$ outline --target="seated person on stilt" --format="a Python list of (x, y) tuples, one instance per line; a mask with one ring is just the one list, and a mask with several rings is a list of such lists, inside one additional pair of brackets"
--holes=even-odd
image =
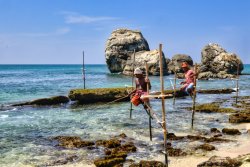
[(185, 76), (185, 81), (181, 82), (182, 85), (180, 89), (188, 95), (191, 95), (192, 96), (194, 89), (194, 78), (195, 74), (193, 70), (191, 70), (188, 63), (187, 62), (183, 62), (182, 64), (182, 68), (184, 72)]
[(136, 106), (140, 105), (138, 104), (143, 104), (145, 109), (147, 108), (145, 104), (146, 102), (149, 106), (149, 98), (142, 98), (142, 95), (147, 95), (147, 84), (149, 84), (149, 89), (151, 89), (151, 86), (150, 81), (146, 76), (146, 78), (144, 77), (141, 69), (140, 68), (136, 68), (134, 71), (135, 78), (135, 82), (136, 88), (131, 94), (132, 95), (131, 102)]

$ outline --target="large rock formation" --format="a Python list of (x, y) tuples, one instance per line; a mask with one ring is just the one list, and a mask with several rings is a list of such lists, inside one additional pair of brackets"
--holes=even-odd
[[(111, 36), (107, 41), (106, 45), (105, 54), (106, 62), (111, 73), (122, 73), (126, 75), (131, 75), (133, 71), (133, 64), (134, 62), (136, 68), (137, 67), (142, 68), (140, 69), (145, 70), (145, 61), (147, 61), (149, 66), (149, 75), (159, 75), (159, 52), (160, 51), (156, 50), (149, 51), (149, 47), (147, 42), (145, 38), (143, 36), (140, 31), (136, 31), (125, 29), (119, 29), (112, 32)], [(165, 58), (163, 53), (163, 62), (164, 74), (168, 74), (167, 73), (166, 67), (167, 67)], [(133, 55), (135, 49), (135, 64), (133, 59)]]
[(199, 78), (201, 79), (206, 78), (229, 78), (234, 77), (235, 74), (237, 74), (237, 68), (239, 62), (239, 75), (243, 69), (243, 64), (241, 60), (237, 55), (233, 53), (229, 53), (219, 45), (217, 44), (207, 44), (203, 49), (201, 53), (202, 55)]
[[(133, 59), (131, 60), (132, 59), (127, 60), (126, 66), (125, 67), (122, 74), (129, 75), (133, 74), (133, 64), (135, 61), (135, 65), (134, 68), (138, 67), (145, 71), (145, 61), (147, 62), (149, 71), (149, 75), (159, 75), (160, 69), (159, 63), (160, 65), (159, 58), (159, 51), (157, 50), (154, 50), (150, 51), (144, 51), (136, 52), (135, 56), (135, 60), (133, 63)], [(164, 54), (162, 52), (163, 56), (163, 61), (162, 59), (163, 65), (163, 69), (164, 74), (167, 74), (166, 66), (166, 62)]]
[(126, 29), (119, 29), (112, 32), (111, 37), (107, 40), (105, 52), (106, 62), (111, 73), (123, 72), (123, 70), (125, 66), (128, 59), (129, 58), (130, 58), (134, 51), (135, 49), (135, 52), (144, 51), (149, 51), (149, 47), (147, 42), (145, 38), (143, 36), (140, 31), (134, 31)]
[(183, 72), (181, 66), (182, 62), (187, 62), (189, 65), (193, 66), (193, 62), (192, 58), (188, 55), (184, 54), (177, 54), (173, 56), (171, 60), (168, 64), (168, 72), (174, 74), (174, 70), (175, 71), (178, 73)]

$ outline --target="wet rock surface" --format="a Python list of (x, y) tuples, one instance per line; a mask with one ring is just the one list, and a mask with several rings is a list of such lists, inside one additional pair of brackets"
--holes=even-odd
[(57, 147), (58, 146), (66, 148), (78, 148), (90, 146), (93, 146), (95, 143), (91, 141), (85, 141), (80, 138), (81, 137), (75, 136), (59, 136), (51, 138), (58, 141)]
[(116, 166), (122, 166), (122, 163), (126, 161), (126, 158), (128, 154), (132, 152), (136, 152), (137, 148), (135, 146), (133, 142), (126, 140), (126, 135), (124, 134), (122, 134), (118, 136), (109, 140), (100, 140), (95, 143), (99, 146), (103, 146), (105, 149), (105, 156), (101, 158), (94, 160), (94, 164), (98, 167), (106, 167), (118, 165)]
[(206, 151), (210, 151), (215, 150), (215, 147), (212, 145), (206, 143), (201, 145), (195, 148), (197, 149), (201, 149)]
[(41, 106), (46, 105), (56, 105), (64, 103), (68, 103), (69, 102), (69, 98), (65, 96), (53, 96), (55, 97), (45, 98), (38, 99), (28, 102), (20, 103), (12, 105), (13, 106), (18, 106), (33, 105), (37, 105)]
[(222, 131), (222, 133), (229, 135), (239, 135), (242, 133), (237, 129), (233, 129), (223, 128)]
[(131, 164), (129, 167), (165, 167), (165, 164), (161, 163), (163, 162), (155, 161), (147, 161), (143, 160), (138, 163)]
[[(231, 102), (233, 103), (232, 106), (240, 110), (240, 111), (234, 114), (231, 114), (229, 117), (229, 122), (232, 123), (250, 123), (250, 96), (240, 96), (237, 101), (239, 102), (236, 105), (235, 102)], [(235, 100), (236, 97), (234, 97), (230, 100)]]
[[(213, 103), (208, 103), (197, 105), (195, 107), (195, 111), (198, 112), (204, 112), (209, 113), (213, 112), (226, 113), (233, 113), (238, 112), (234, 109), (230, 108), (222, 108), (220, 107), (220, 103), (215, 102)], [(190, 107), (187, 109), (192, 110), (192, 108)]]
[(207, 161), (199, 164), (198, 163), (197, 167), (238, 167), (243, 163), (239, 161), (240, 160), (229, 158), (231, 157), (224, 157), (226, 158), (222, 157), (214, 156), (212, 157)]
[[(114, 100), (120, 101), (129, 101), (129, 99), (128, 92), (132, 91), (132, 88), (99, 88), (95, 89), (74, 89), (69, 92), (69, 98), (73, 101), (78, 101), (78, 103), (83, 104), (93, 103), (102, 102), (110, 102)], [(121, 98), (122, 99), (118, 100), (117, 99)]]

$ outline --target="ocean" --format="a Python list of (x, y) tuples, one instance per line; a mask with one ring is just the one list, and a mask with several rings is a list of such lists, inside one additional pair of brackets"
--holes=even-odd
[[(137, 160), (143, 157), (152, 158), (157, 155), (157, 143), (162, 142), (162, 132), (156, 122), (152, 121), (153, 131), (153, 142), (149, 142), (148, 125), (148, 117), (141, 107), (134, 107), (132, 119), (129, 119), (129, 114), (130, 102), (124, 102), (116, 103), (108, 105), (100, 104), (77, 106), (68, 105), (45, 107), (10, 107), (11, 104), (47, 97), (62, 95), (67, 95), (71, 89), (79, 88), (83, 88), (82, 69), (82, 65), (0, 65), (0, 148), (0, 166), (45, 166), (49, 163), (58, 158), (62, 158), (68, 155), (77, 155), (82, 158), (78, 161), (89, 164), (100, 154), (97, 150), (90, 150), (82, 149), (76, 150), (62, 149), (58, 149), (50, 139), (52, 137), (60, 135), (79, 136), (83, 139), (89, 140), (106, 139), (113, 135), (117, 135), (123, 133), (141, 143), (146, 143), (152, 146), (151, 150), (142, 149), (137, 153), (133, 153), (130, 158)], [(118, 74), (110, 74), (106, 65), (86, 65), (86, 88), (119, 87), (131, 86), (131, 77)], [(166, 99), (166, 105), (167, 127), (170, 132), (179, 133), (190, 133), (191, 113), (184, 109), (192, 105), (192, 101), (190, 97), (175, 100), (177, 105), (173, 106), (172, 99)], [(219, 113), (196, 113), (195, 128), (193, 133), (199, 133), (207, 131), (213, 127), (221, 128), (226, 127), (233, 127), (233, 125), (228, 123), (228, 115)], [(197, 89), (235, 88), (235, 80), (227, 79), (222, 80), (217, 79), (205, 81), (198, 81), (197, 85)], [(207, 95), (197, 94), (197, 103), (207, 103), (220, 99), (233, 97), (236, 93), (219, 95), (212, 94)], [(250, 95), (250, 75), (240, 75), (240, 88), (239, 96), (243, 96)], [(160, 81), (158, 76), (150, 76), (152, 87), (152, 91), (156, 91), (160, 90)], [(161, 115), (161, 101), (152, 99), (151, 104), (157, 114)], [(166, 89), (172, 89), (173, 75), (164, 76), (164, 84)], [(244, 65), (244, 73), (250, 74), (250, 65)], [(183, 80), (177, 79), (178, 84)], [(221, 121), (214, 121), (216, 119)]]

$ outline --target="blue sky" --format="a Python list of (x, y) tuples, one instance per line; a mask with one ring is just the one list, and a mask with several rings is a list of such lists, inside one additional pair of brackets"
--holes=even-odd
[(82, 51), (85, 50), (85, 62), (88, 64), (105, 64), (105, 44), (112, 31), (119, 28), (126, 28), (140, 30), (148, 42), (151, 49), (157, 49), (159, 43), (163, 43), (163, 49), (166, 56), (170, 58), (175, 54), (181, 53), (190, 55), (195, 61), (199, 63), (201, 58), (201, 51), (204, 46), (209, 43), (218, 43), (229, 52), (237, 53), (244, 62), (250, 64), (250, 1), (246, 0), (141, 0), (128, 0), (124, 1), (114, 0), (0, 0), (0, 64), (81, 64), (82, 60)]

